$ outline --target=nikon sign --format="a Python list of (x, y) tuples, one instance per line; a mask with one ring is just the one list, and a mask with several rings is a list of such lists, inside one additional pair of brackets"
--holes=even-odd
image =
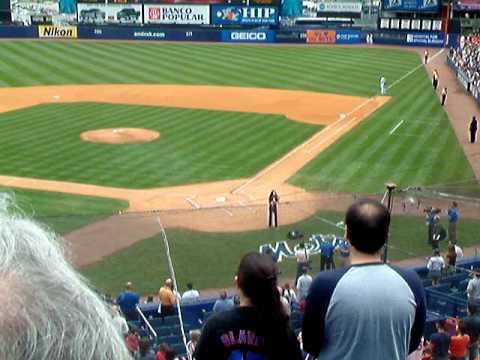
[(42, 25), (38, 27), (39, 33), (39, 38), (55, 38), (59, 39), (64, 38), (77, 38), (77, 27), (73, 26), (46, 26)]
[(145, 23), (160, 24), (170, 24), (193, 25), (205, 25), (210, 23), (210, 7), (206, 5), (150, 5), (145, 4), (144, 9)]

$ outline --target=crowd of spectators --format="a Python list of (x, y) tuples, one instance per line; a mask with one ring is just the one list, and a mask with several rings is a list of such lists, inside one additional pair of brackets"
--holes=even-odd
[[(214, 305), (213, 312), (200, 329), (190, 332), (187, 350), (197, 360), (251, 358), (259, 359), (298, 360), (318, 356), (322, 359), (405, 359), (412, 353), (427, 359), (472, 359), (477, 356), (480, 321), (476, 306), (480, 291), (480, 277), (476, 276), (468, 285), (469, 316), (457, 324), (455, 333), (449, 333), (444, 321), (437, 324), (437, 331), (428, 342), (422, 342), (426, 313), (425, 292), (417, 273), (381, 262), (382, 250), (388, 236), (391, 213), (381, 204), (372, 200), (359, 200), (349, 208), (346, 215), (346, 239), (351, 246), (349, 250), (352, 265), (333, 271), (322, 271), (313, 279), (309, 274), (308, 252), (303, 248), (301, 273), (293, 287), (289, 282), (279, 287), (277, 264), (271, 256), (254, 252), (242, 257), (235, 278), (237, 298), (233, 300), (224, 290)], [(142, 336), (138, 328), (129, 325), (138, 319), (140, 298), (130, 281), (116, 299), (116, 305), (105, 303), (66, 262), (55, 236), (28, 219), (11, 215), (8, 211), (8, 201), (0, 196), (0, 244), (2, 284), (8, 289), (2, 298), (4, 312), (0, 313), (0, 359), (125, 359), (172, 360), (180, 359), (170, 344), (163, 343), (153, 349), (150, 339)], [(201, 295), (190, 282), (182, 295), (177, 292), (171, 279), (166, 279), (158, 293), (159, 313), (165, 317), (175, 313), (175, 309), (180, 303), (189, 304), (196, 302)], [(292, 310), (303, 312), (301, 332), (297, 337), (289, 326)]]
[(480, 34), (474, 34), (467, 36), (462, 36), (458, 47), (450, 49), (450, 56), (456, 66), (460, 68), (467, 76), (471, 83), (470, 90), (474, 88), (478, 91), (480, 88)]

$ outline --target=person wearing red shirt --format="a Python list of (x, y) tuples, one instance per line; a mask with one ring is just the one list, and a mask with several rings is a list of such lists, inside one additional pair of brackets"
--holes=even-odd
[(468, 346), (470, 341), (469, 335), (465, 334), (463, 325), (461, 321), (460, 321), (457, 327), (457, 335), (451, 337), (449, 350), (450, 354), (450, 360), (465, 360), (466, 355)]

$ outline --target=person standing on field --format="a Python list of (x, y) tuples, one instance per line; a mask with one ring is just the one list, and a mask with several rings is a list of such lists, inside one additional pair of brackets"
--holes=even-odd
[(444, 106), (447, 98), (447, 91), (448, 91), (446, 87), (445, 86), (442, 90), (441, 95), (441, 106)]
[(425, 49), (424, 54), (424, 64), (427, 64), (428, 63), (429, 53), (427, 49)]
[(476, 118), (476, 116), (473, 116), (469, 127), (470, 135), (470, 143), (475, 143), (476, 141), (478, 126), (478, 122)]
[(384, 76), (381, 76), (380, 81), (380, 89), (381, 95), (384, 95), (386, 91), (386, 86), (385, 88), (386, 82), (386, 80)]
[(272, 190), (269, 196), (269, 227), (278, 227), (278, 211), (279, 197), (275, 190)]
[(435, 91), (436, 91), (438, 86), (439, 80), (439, 75), (437, 70), (436, 68), (433, 72), (432, 80), (432, 84)]

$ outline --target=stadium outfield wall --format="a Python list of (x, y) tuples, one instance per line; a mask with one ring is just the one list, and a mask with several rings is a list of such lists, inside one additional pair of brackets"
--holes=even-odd
[(414, 46), (443, 47), (445, 43), (444, 33), (437, 31), (422, 32), (418, 31), (365, 31), (353, 29), (332, 29), (284, 30), (249, 29), (216, 29), (188, 28), (176, 29), (154, 26), (66, 26), (40, 25), (38, 26), (0, 26), (0, 38), (29, 38), (52, 39), (83, 39), (106, 40), (132, 40), (218, 42), (237, 43), (289, 43), (314, 44), (358, 44), (365, 43), (367, 35), (372, 34), (374, 43), (379, 44)]

